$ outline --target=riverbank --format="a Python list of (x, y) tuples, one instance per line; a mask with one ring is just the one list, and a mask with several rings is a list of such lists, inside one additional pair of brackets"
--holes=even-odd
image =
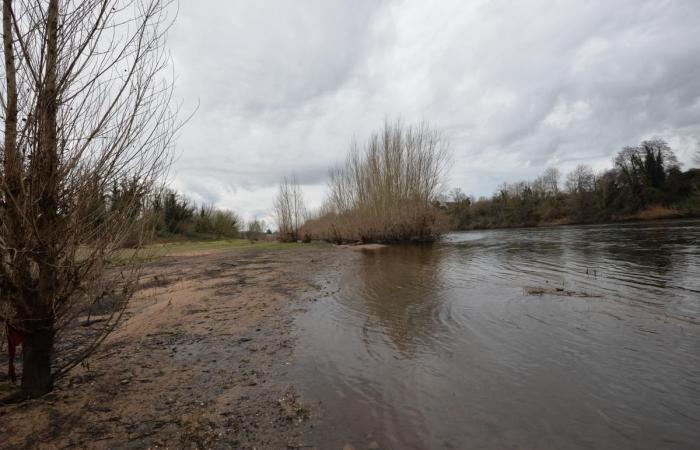
[(570, 217), (566, 217), (553, 221), (547, 221), (536, 223), (518, 223), (520, 224), (490, 223), (486, 224), (482, 223), (452, 231), (484, 230), (493, 229), (555, 227), (559, 226), (582, 225), (607, 225), (629, 223), (660, 220), (689, 219), (696, 219), (700, 218), (700, 211), (696, 210), (684, 210), (661, 207), (652, 207), (633, 214), (621, 215), (615, 215), (606, 220), (576, 220)]
[(225, 250), (218, 247), (175, 253), (146, 263), (141, 288), (132, 301), (121, 324), (92, 358), (58, 382), (55, 391), (41, 399), (0, 408), (0, 448), (300, 448), (304, 446), (304, 434), (314, 423), (313, 411), (300, 399), (287, 371), (294, 352), (293, 315), (323, 293), (325, 284), (316, 274), (342, 264), (355, 253), (322, 244), (284, 249)]

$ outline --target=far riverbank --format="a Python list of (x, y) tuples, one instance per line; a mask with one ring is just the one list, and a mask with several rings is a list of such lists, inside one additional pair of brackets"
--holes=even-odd
[(634, 214), (613, 216), (606, 220), (576, 220), (570, 217), (566, 217), (555, 221), (547, 221), (535, 223), (519, 223), (515, 224), (497, 223), (478, 223), (468, 227), (452, 230), (453, 231), (484, 230), (493, 229), (528, 228), (553, 227), (560, 226), (583, 225), (609, 225), (649, 221), (670, 220), (679, 220), (696, 219), (700, 218), (700, 211), (694, 210), (684, 210), (658, 207), (654, 207), (640, 211)]

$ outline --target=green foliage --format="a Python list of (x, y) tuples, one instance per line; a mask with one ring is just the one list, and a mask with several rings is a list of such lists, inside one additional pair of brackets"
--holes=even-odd
[(170, 189), (166, 189), (151, 198), (144, 208), (149, 214), (155, 228), (156, 234), (161, 237), (166, 237), (174, 235), (182, 235), (190, 238), (200, 236), (237, 238), (239, 234), (241, 220), (234, 212), (217, 209), (210, 205), (204, 205), (198, 206), (185, 197)]
[(174, 234), (186, 232), (191, 219), (194, 214), (195, 207), (189, 204), (189, 201), (184, 197), (180, 196), (175, 192), (171, 190), (167, 190), (158, 196), (162, 198), (155, 200), (158, 205), (162, 204), (162, 220), (166, 231)]
[[(198, 206), (185, 197), (170, 189), (164, 189), (150, 196), (140, 191), (139, 183), (133, 180), (125, 179), (113, 183), (109, 190), (96, 185), (91, 187), (102, 194), (93, 196), (89, 217), (97, 229), (106, 214), (123, 210), (125, 220), (138, 223), (142, 226), (134, 227), (134, 236), (127, 237), (124, 246), (141, 246), (154, 237), (169, 238), (180, 236), (191, 238), (237, 238), (242, 224), (240, 219), (234, 212), (215, 208), (211, 205)], [(144, 233), (149, 230), (154, 233)]]
[(235, 238), (239, 236), (240, 218), (231, 211), (219, 210), (210, 205), (202, 205), (193, 220), (194, 224), (194, 231), (200, 234), (204, 234)]
[(621, 176), (621, 180), (628, 189), (626, 193), (638, 209), (661, 201), (667, 178), (673, 170), (679, 170), (677, 159), (668, 145), (664, 141), (658, 140), (645, 141), (638, 147), (625, 147), (620, 151), (614, 161), (615, 167)]
[(467, 229), (472, 218), (471, 215), (471, 208), (473, 200), (463, 193), (460, 188), (455, 188), (450, 194), (451, 201), (445, 203), (444, 206), (449, 212), (450, 216), (454, 217), (455, 222), (454, 226), (458, 229)]

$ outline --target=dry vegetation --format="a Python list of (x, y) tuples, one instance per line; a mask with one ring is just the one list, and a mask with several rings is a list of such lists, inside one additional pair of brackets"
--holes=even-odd
[(332, 170), (328, 198), (318, 214), (304, 225), (302, 233), (311, 237), (338, 243), (351, 241), (372, 242), (396, 242), (429, 241), (436, 239), (444, 228), (444, 220), (434, 204), (443, 189), (449, 155), (447, 146), (440, 134), (425, 123), (406, 127), (398, 122), (392, 124), (386, 123), (382, 131), (373, 134), (362, 148), (353, 143), (345, 164)]
[(295, 177), (289, 179), (285, 177), (279, 187), (279, 191), (274, 203), (274, 209), (278, 227), (278, 239), (284, 242), (295, 242), (300, 239), (300, 231), (306, 216), (306, 209), (301, 188)]
[[(5, 124), (2, 136), (0, 184), (0, 310), (13, 333), (23, 337), (21, 390), (15, 398), (40, 396), (51, 390), (55, 380), (90, 354), (114, 326), (134, 288), (138, 266), (126, 264), (116, 276), (103, 276), (107, 262), (144, 221), (136, 220), (140, 214), (140, 201), (158, 181), (169, 164), (169, 150), (177, 125), (171, 103), (172, 84), (162, 81), (161, 73), (170, 60), (162, 45), (169, 22), (166, 12), (169, 2), (156, 0), (125, 2), (109, 0), (67, 1), (3, 0), (3, 30), (4, 82), (0, 89)], [(59, 361), (55, 351), (80, 317), (103, 303), (109, 304), (109, 313), (84, 345), (67, 347)], [(107, 209), (101, 208), (103, 191), (128, 178), (130, 189)]]

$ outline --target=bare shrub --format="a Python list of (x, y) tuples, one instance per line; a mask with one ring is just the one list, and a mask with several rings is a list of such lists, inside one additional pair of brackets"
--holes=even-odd
[[(148, 221), (136, 220), (141, 214), (142, 201), (167, 168), (172, 140), (176, 130), (175, 113), (171, 107), (172, 85), (159, 75), (170, 61), (162, 43), (169, 24), (166, 10), (170, 2), (155, 0), (129, 1), (103, 0), (69, 1), (3, 0), (3, 25), (4, 83), (0, 89), (4, 118), (1, 153), (3, 165), (0, 177), (0, 307), (10, 310), (2, 317), (23, 334), (21, 395), (35, 397), (52, 390), (53, 381), (91, 353), (115, 325), (135, 287), (139, 265), (125, 265), (120, 272), (105, 276), (105, 269), (125, 240), (135, 235), (135, 228), (146, 226)], [(111, 311), (91, 339), (83, 345), (62, 345), (70, 350), (58, 363), (54, 350), (72, 323), (105, 298), (110, 297)], [(130, 183), (118, 201), (104, 201), (105, 191), (126, 179)]]
[(300, 230), (306, 217), (306, 209), (301, 188), (295, 176), (290, 179), (285, 177), (279, 186), (279, 190), (274, 202), (274, 209), (278, 227), (278, 239), (283, 242), (295, 242), (300, 239)]
[(382, 131), (372, 135), (362, 149), (354, 143), (345, 164), (332, 170), (328, 198), (317, 217), (306, 222), (305, 232), (317, 238), (338, 242), (350, 241), (381, 242), (431, 241), (438, 237), (444, 228), (445, 222), (435, 204), (443, 190), (449, 156), (448, 147), (438, 132), (425, 123), (404, 127), (400, 122), (386, 123)]

